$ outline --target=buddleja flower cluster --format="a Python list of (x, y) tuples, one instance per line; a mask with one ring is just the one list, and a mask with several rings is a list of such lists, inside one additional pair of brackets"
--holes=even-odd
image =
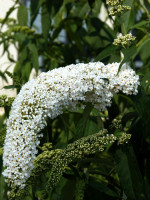
[(10, 184), (24, 188), (26, 180), (30, 177), (31, 170), (34, 168), (33, 161), (35, 159), (38, 152), (37, 147), (40, 143), (40, 139), (43, 135), (38, 133), (46, 126), (46, 117), (53, 119), (62, 114), (64, 109), (72, 110), (76, 109), (79, 105), (84, 109), (87, 102), (91, 102), (95, 108), (96, 108), (100, 111), (105, 111), (109, 105), (111, 107), (111, 100), (114, 94), (120, 91), (126, 94), (137, 94), (137, 90), (139, 83), (139, 78), (129, 66), (125, 64), (123, 66), (118, 74), (119, 63), (114, 63), (106, 65), (100, 62), (96, 62), (94, 63), (70, 65), (63, 68), (55, 69), (46, 73), (41, 73), (39, 77), (28, 82), (24, 85), (12, 105), (12, 108), (10, 116), (7, 122), (7, 132), (4, 145), (3, 163), (6, 168), (3, 173), (9, 185)]
[(106, 0), (106, 4), (113, 6), (123, 2), (125, 0)]
[(125, 1), (123, 0), (106, 0), (106, 4), (110, 5), (111, 6), (112, 6), (109, 11), (109, 15), (114, 16), (119, 16), (127, 11), (131, 10), (131, 7), (129, 6), (125, 6), (121, 4)]
[(102, 152), (107, 144), (111, 144), (115, 142), (116, 140), (120, 140), (122, 137), (122, 143), (125, 139), (127, 142), (127, 136), (123, 138), (122, 136), (118, 137), (117, 137), (112, 134), (108, 134), (108, 132), (106, 129), (102, 129), (100, 132), (86, 137), (81, 138), (73, 143), (68, 145), (60, 154), (56, 161), (55, 162), (52, 167), (50, 176), (48, 182), (47, 186), (47, 190), (52, 189), (57, 185), (61, 178), (67, 166), (73, 161), (77, 160), (81, 160), (85, 158), (87, 156), (91, 154), (95, 154), (97, 152)]
[(117, 46), (121, 46), (125, 48), (126, 48), (132, 45), (132, 44), (135, 40), (137, 38), (131, 35), (133, 34), (130, 33), (128, 34), (127, 34), (123, 36), (122, 34), (118, 35), (116, 39), (114, 40), (113, 44)]
[[(110, 134), (108, 130), (104, 129), (100, 130), (98, 133), (83, 137), (79, 139), (74, 142), (67, 145), (65, 149), (53, 149), (52, 143), (45, 143), (40, 150), (44, 151), (38, 155), (34, 161), (34, 168), (31, 173), (30, 178), (26, 181), (26, 185), (23, 190), (19, 188), (13, 187), (9, 194), (8, 198), (11, 200), (21, 200), (30, 193), (28, 192), (31, 185), (41, 184), (41, 179), (38, 178), (44, 173), (51, 171), (48, 182), (47, 181), (46, 191), (45, 188), (42, 192), (42, 196), (41, 199), (47, 199), (49, 191), (56, 187), (63, 175), (69, 168), (70, 164), (73, 163), (82, 161), (86, 158), (93, 154), (104, 151), (105, 147), (109, 144), (114, 144), (117, 140), (118, 145), (123, 144), (128, 142), (131, 136), (131, 135), (121, 131), (122, 127), (121, 125), (121, 121), (116, 119), (111, 126), (114, 126), (120, 130), (120, 134), (116, 136), (114, 134)], [(84, 198), (84, 194), (86, 183), (84, 179), (80, 173), (80, 179), (76, 178), (75, 199), (77, 200), (81, 200)]]

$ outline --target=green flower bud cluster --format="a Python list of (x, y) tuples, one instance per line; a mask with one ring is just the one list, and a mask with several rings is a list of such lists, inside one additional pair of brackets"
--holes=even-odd
[(109, 11), (109, 15), (114, 16), (119, 16), (125, 12), (132, 9), (131, 8), (130, 6), (126, 6), (122, 5), (124, 1), (125, 0), (106, 0), (106, 4), (110, 5), (111, 6), (112, 6)]
[(122, 129), (122, 126), (121, 119), (117, 119), (115, 118), (112, 122), (113, 127), (115, 127), (117, 129)]
[(131, 134), (127, 134), (126, 132), (128, 131), (128, 127), (124, 126), (126, 127), (123, 127), (122, 122), (122, 116), (119, 116), (113, 120), (111, 125), (109, 127), (109, 129), (108, 127), (109, 132), (114, 133), (116, 135), (117, 135), (118, 140), (118, 144), (128, 143), (129, 139), (131, 138)]
[(106, 145), (112, 143), (113, 143), (119, 138), (112, 134), (108, 134), (108, 131), (104, 129), (105, 130), (103, 130), (96, 134), (88, 136), (89, 137), (84, 137), (78, 140), (71, 144), (70, 144), (62, 151), (52, 167), (50, 177), (47, 186), (47, 190), (54, 188), (60, 180), (66, 168), (71, 162), (76, 161), (83, 159), (87, 156), (94, 153), (104, 151), (105, 144)]
[[(62, 150), (61, 149), (58, 149), (54, 150), (44, 150), (44, 152), (37, 156), (34, 161), (34, 169), (33, 169), (30, 177), (29, 182), (34, 182), (34, 179), (36, 182), (36, 178), (40, 176), (43, 172), (45, 172), (50, 169), (50, 168), (55, 162), (59, 157), (60, 153), (61, 155)], [(52, 144), (50, 143), (49, 143), (50, 145)]]
[(7, 95), (2, 95), (1, 94), (0, 99), (5, 101), (7, 99)]
[(129, 139), (130, 141), (131, 135), (132, 134), (127, 134), (124, 132), (122, 132), (122, 135), (118, 138), (118, 142), (119, 144), (128, 143)]
[(12, 104), (15, 98), (16, 97), (8, 97), (7, 106), (11, 107)]
[(12, 35), (12, 33), (22, 32), (29, 35), (33, 34), (35, 31), (34, 29), (31, 29), (27, 26), (21, 26), (17, 25), (12, 27), (11, 28), (3, 33), (3, 34), (9, 36), (7, 35)]
[(114, 7), (110, 8), (109, 13), (109, 15), (114, 16), (119, 16), (127, 11), (131, 10), (131, 7), (129, 6), (119, 5), (115, 5), (117, 6), (112, 6)]
[(5, 95), (1, 95), (0, 98), (0, 107), (4, 107), (5, 101), (7, 98), (7, 96)]
[(106, 4), (109, 5), (114, 6), (123, 2), (125, 0), (106, 0)]
[[(64, 173), (70, 163), (74, 161), (78, 161), (85, 158), (89, 155), (98, 152), (104, 151), (104, 147), (108, 144), (113, 143), (118, 140), (118, 143), (121, 144), (125, 143), (130, 139), (131, 135), (127, 134), (124, 132), (120, 132), (119, 136), (115, 136), (112, 134), (108, 134), (108, 130), (104, 129), (100, 131), (100, 132), (80, 139), (71, 144), (67, 145), (67, 146), (64, 150), (60, 149), (58, 149), (52, 150), (52, 143), (45, 143), (42, 148), (41, 148), (43, 152), (36, 157), (34, 161), (34, 168), (32, 171), (30, 178), (26, 181), (26, 185), (24, 189), (20, 189), (12, 186), (12, 190), (9, 194), (9, 200), (22, 200), (25, 195), (27, 197), (30, 186), (38, 183), (39, 179), (38, 178), (44, 173), (45, 173), (51, 169), (51, 173), (48, 182), (47, 186), (47, 190), (52, 189), (55, 187), (61, 178), (63, 173)], [(84, 197), (84, 192), (86, 184), (84, 180), (78, 179), (77, 182), (75, 190), (75, 200), (82, 200)], [(47, 195), (47, 191), (44, 191), (45, 195)], [(44, 200), (44, 195), (43, 198)]]
[(132, 36), (131, 32), (130, 34), (126, 34), (124, 37), (122, 34), (117, 37), (118, 38), (114, 40), (113, 44), (117, 46), (121, 46), (125, 48), (126, 48), (132, 45), (136, 38), (137, 37)]
[(31, 186), (26, 186), (23, 190), (19, 189), (16, 189), (16, 187), (12, 187), (11, 191), (9, 191), (8, 195), (8, 199), (11, 200), (23, 200), (28, 194), (30, 187)]
[(0, 98), (0, 107), (11, 107), (12, 104), (15, 98), (16, 97), (8, 97), (8, 100), (6, 95), (1, 95)]
[(0, 18), (0, 23), (2, 23), (3, 25), (4, 21), (5, 20), (5, 24), (10, 25), (17, 23), (15, 22), (17, 21), (13, 18), (7, 18), (7, 21), (6, 18), (4, 18), (6, 19)]
[(0, 157), (3, 153), (3, 144), (5, 139), (6, 131), (6, 125), (2, 125), (4, 126), (0, 129)]
[(43, 152), (46, 151), (52, 150), (53, 146), (52, 143), (44, 143), (42, 147), (41, 148)]
[(76, 181), (75, 194), (75, 200), (83, 200), (84, 198), (84, 193), (86, 186), (85, 180), (81, 179), (79, 179)]

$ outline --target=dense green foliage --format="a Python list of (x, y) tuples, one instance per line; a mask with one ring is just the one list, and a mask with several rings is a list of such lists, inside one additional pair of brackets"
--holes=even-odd
[[(4, 47), (4, 53), (7, 52), (8, 58), (12, 63), (15, 63), (14, 73), (12, 74), (7, 71), (0, 73), (1, 78), (6, 81), (8, 76), (13, 79), (13, 84), (5, 87), (7, 89), (14, 88), (19, 92), (23, 84), (28, 81), (33, 68), (38, 75), (38, 70), (46, 71), (73, 63), (82, 62), (86, 63), (92, 61), (101, 61), (105, 63), (117, 62), (121, 62), (120, 68), (124, 62), (129, 62), (131, 67), (139, 74), (141, 83), (138, 95), (134, 96), (127, 96), (120, 94), (114, 96), (112, 105), (106, 112), (101, 113), (94, 109), (88, 104), (85, 110), (75, 111), (71, 113), (66, 111), (54, 120), (48, 119), (47, 127), (43, 130), (45, 134), (41, 141), (39, 148), (39, 154), (35, 160), (35, 168), (32, 173), (25, 190), (19, 190), (16, 188), (10, 188), (5, 184), (3, 176), (0, 177), (0, 200), (15, 199), (19, 199), (34, 200), (38, 199), (47, 200), (84, 200), (82, 199), (91, 200), (146, 200), (150, 199), (150, 64), (149, 60), (150, 44), (150, 14), (150, 1), (124, 0), (123, 5), (132, 7), (129, 11), (120, 14), (115, 18), (110, 15), (106, 16), (113, 26), (111, 27), (104, 21), (99, 18), (100, 9), (104, 6), (108, 14), (110, 9), (106, 1), (100, 0), (50, 0), (30, 0), (30, 8), (27, 8), (22, 2), (16, 1), (16, 5), (9, 10), (5, 18), (0, 20), (1, 28), (6, 24), (8, 25), (8, 30), (4, 32), (0, 32), (0, 42)], [(9, 115), (10, 109), (13, 99), (2, 96), (0, 98), (0, 106), (5, 108), (4, 116), (0, 116), (0, 173), (3, 169), (2, 164), (2, 148), (6, 131), (6, 119)], [(110, 134), (114, 134), (119, 140), (105, 145), (96, 149), (101, 140), (97, 138), (94, 134), (99, 132), (105, 128)], [(134, 42), (121, 46), (112, 45), (119, 32), (125, 35), (131, 32), (136, 38)], [(14, 60), (9, 51), (9, 47), (12, 43), (18, 51), (18, 61)], [(10, 16), (14, 9), (18, 9), (18, 20), (11, 19)], [(39, 13), (41, 17), (41, 22), (39, 30), (35, 25), (35, 21)], [(137, 67), (138, 62), (142, 62), (142, 67)], [(52, 180), (56, 181), (53, 188), (51, 188), (52, 184)], [(124, 143), (124, 139), (127, 142), (131, 135), (131, 138), (128, 143)], [(89, 138), (95, 143), (88, 143)], [(123, 61), (121, 58), (121, 51), (124, 56)], [(57, 182), (54, 178), (58, 178)]]

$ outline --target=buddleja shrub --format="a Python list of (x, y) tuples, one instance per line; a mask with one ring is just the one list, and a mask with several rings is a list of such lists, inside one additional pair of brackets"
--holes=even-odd
[[(5, 113), (1, 117), (0, 128), (0, 153), (3, 163), (0, 188), (0, 199), (20, 200), (25, 199), (29, 200), (33, 199), (54, 200), (58, 199), (79, 200), (101, 199), (114, 200), (124, 199), (137, 200), (150, 200), (149, 151), (150, 110), (149, 109), (150, 101), (149, 46), (149, 12), (150, 6), (149, 1), (118, 0), (72, 1), (68, 0), (56, 1), (38, 0), (40, 1), (30, 1), (30, 9), (26, 8), (22, 2), (16, 1), (14, 6), (8, 11), (5, 19), (1, 19), (1, 27), (7, 23), (8, 30), (0, 34), (1, 42), (4, 47), (4, 52), (7, 52), (9, 60), (15, 63), (14, 73), (7, 72), (0, 72), (1, 77), (7, 82), (7, 75), (13, 79), (13, 84), (4, 88), (8, 89), (16, 87), (18, 94), (15, 100), (3, 94), (0, 98), (0, 106), (4, 107)], [(10, 44), (16, 46), (18, 53), (18, 61), (14, 60), (9, 51)], [(107, 14), (111, 27), (98, 16), (103, 8)], [(37, 73), (39, 69), (43, 71), (36, 79), (28, 80), (33, 67)], [(35, 22), (39, 12), (41, 19), (41, 32), (35, 29)], [(18, 9), (18, 17), (17, 21), (9, 17), (13, 9)]]

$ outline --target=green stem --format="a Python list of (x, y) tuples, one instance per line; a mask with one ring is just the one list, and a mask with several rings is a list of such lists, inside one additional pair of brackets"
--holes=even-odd
[(74, 136), (75, 134), (75, 133), (64, 119), (61, 115), (60, 117), (61, 119), (67, 129), (73, 133)]
[(137, 43), (136, 47), (139, 47), (143, 42), (143, 41), (147, 39), (148, 35), (146, 35)]
[(121, 28), (124, 35), (128, 34), (127, 33), (125, 26), (125, 24), (123, 23)]

